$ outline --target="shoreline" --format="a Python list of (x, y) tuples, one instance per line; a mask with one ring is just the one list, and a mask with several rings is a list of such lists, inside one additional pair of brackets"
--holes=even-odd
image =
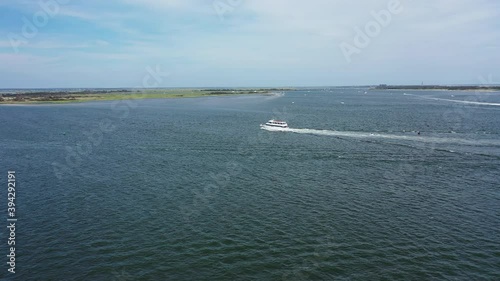
[(150, 99), (190, 98), (226, 96), (255, 95), (263, 95), (278, 96), (284, 91), (290, 91), (295, 89), (264, 89), (261, 88), (257, 89), (198, 89), (194, 90), (186, 89), (177, 90), (165, 89), (160, 89), (137, 91), (133, 92), (124, 90), (108, 91), (104, 92), (94, 91), (68, 92), (28, 92), (12, 94), (0, 94), (0, 105), (9, 105), (13, 106), (30, 105), (46, 105), (67, 104), (91, 102), (102, 101), (127, 100)]

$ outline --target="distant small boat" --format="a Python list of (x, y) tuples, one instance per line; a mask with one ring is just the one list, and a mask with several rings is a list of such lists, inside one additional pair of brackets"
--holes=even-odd
[(287, 129), (289, 128), (287, 123), (284, 121), (276, 120), (272, 119), (267, 122), (268, 123), (262, 124), (260, 124), (261, 129), (271, 129), (269, 130), (278, 129)]

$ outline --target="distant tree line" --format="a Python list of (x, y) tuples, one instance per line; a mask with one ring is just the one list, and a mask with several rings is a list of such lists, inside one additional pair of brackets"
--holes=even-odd
[(52, 97), (59, 96), (77, 95), (96, 94), (103, 94), (120, 93), (133, 92), (129, 90), (84, 90), (82, 91), (44, 91), (32, 92), (10, 93), (5, 93), (0, 95), (0, 97), (9, 97), (13, 98), (20, 97), (47, 97), (54, 96)]
[(199, 91), (216, 92), (226, 92), (230, 91), (239, 92), (246, 92), (244, 91), (253, 92), (259, 92), (278, 91), (285, 91), (290, 90), (292, 89), (280, 88), (268, 88), (244, 89), (236, 89), (226, 88), (223, 88), (219, 89), (203, 89)]

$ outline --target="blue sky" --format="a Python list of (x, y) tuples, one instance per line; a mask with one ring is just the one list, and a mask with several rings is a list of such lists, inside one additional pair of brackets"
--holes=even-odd
[[(500, 0), (361, 0), (357, 1), (337, 0), (272, 0), (65, 0), (3, 0), (0, 5), (0, 88), (77, 87), (141, 87), (148, 67), (170, 73), (158, 86), (164, 87), (245, 86), (302, 86), (394, 84), (477, 84), (482, 82), (479, 77), (492, 77), (494, 83), (500, 83)], [(357, 45), (354, 37), (360, 36), (357, 30), (361, 30), (369, 40)], [(357, 51), (347, 56), (345, 46)], [(387, 16), (377, 21), (373, 13)], [(399, 2), (397, 12), (388, 8)], [(371, 28), (371, 35), (367, 35), (366, 26)]]

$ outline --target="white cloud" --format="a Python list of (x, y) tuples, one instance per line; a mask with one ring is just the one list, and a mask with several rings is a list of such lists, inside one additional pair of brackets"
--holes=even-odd
[(42, 67), (48, 64), (55, 63), (61, 59), (58, 57), (53, 57), (39, 56), (27, 54), (2, 53), (0, 54), (0, 61), (2, 61), (2, 65), (6, 66), (11, 71), (22, 71), (26, 70), (26, 67)]
[[(361, 84), (391, 76), (400, 79), (413, 76), (439, 77), (442, 71), (448, 69), (446, 80), (455, 75), (457, 82), (470, 74), (470, 69), (477, 71), (491, 71), (494, 67), (493, 61), (500, 61), (498, 50), (500, 43), (500, 34), (497, 20), (500, 15), (500, 2), (489, 0), (427, 0), (419, 1), (401, 0), (404, 12), (393, 16), (391, 23), (381, 31), (351, 64), (347, 63), (338, 47), (340, 43), (352, 41), (355, 34), (355, 26), (362, 27), (373, 19), (370, 12), (385, 9), (390, 0), (363, 0), (353, 1), (331, 0), (302, 1), (296, 0), (244, 0), (221, 21), (212, 5), (213, 1), (195, 0), (131, 0), (104, 2), (91, 0), (82, 4), (67, 5), (61, 9), (61, 16), (90, 23), (116, 37), (108, 38), (99, 34), (82, 36), (62, 34), (51, 37), (41, 34), (38, 41), (31, 42), (27, 49), (67, 49), (59, 55), (73, 62), (79, 60), (90, 65), (121, 65), (125, 70), (156, 62), (183, 69), (185, 75), (193, 74), (193, 80), (203, 81), (219, 72), (242, 78), (245, 72), (257, 82), (258, 77), (269, 80), (278, 76), (283, 82), (287, 75), (296, 79), (303, 71), (304, 83), (322, 78), (322, 84), (328, 84), (328, 77), (344, 77), (340, 84)], [(0, 47), (10, 48), (10, 42), (0, 41)], [(95, 76), (102, 75), (96, 70)]]
[[(23, 50), (32, 49), (81, 49), (110, 46), (110, 43), (104, 40), (95, 40), (78, 43), (70, 43), (70, 42), (58, 39), (52, 40), (42, 40), (31, 42), (27, 45), (23, 45), (19, 48)], [(0, 41), (0, 48), (12, 48), (10, 41)]]

